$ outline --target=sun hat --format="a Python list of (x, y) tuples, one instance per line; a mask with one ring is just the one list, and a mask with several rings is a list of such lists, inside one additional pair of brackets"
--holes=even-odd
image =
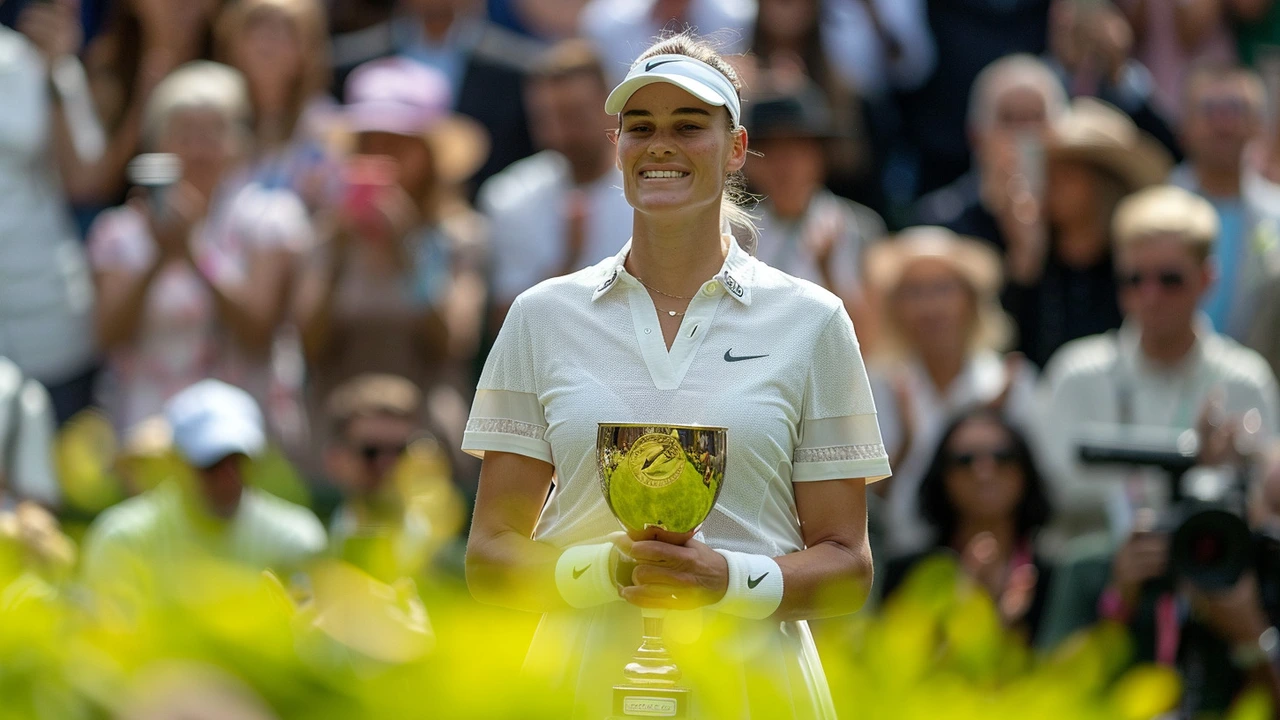
[(350, 145), (354, 135), (367, 132), (383, 132), (409, 136), (422, 136), (431, 148), (437, 173), (446, 183), (460, 183), (470, 178), (483, 164), (488, 157), (490, 141), (486, 131), (476, 120), (453, 112), (453, 93), (447, 77), (436, 69), (407, 58), (393, 57), (367, 62), (353, 70), (345, 84), (345, 105), (337, 112), (334, 129), (339, 143)]
[(741, 125), (741, 104), (737, 90), (730, 79), (714, 67), (702, 61), (683, 54), (664, 54), (645, 58), (634, 63), (624, 80), (608, 95), (605, 107), (607, 113), (616, 115), (622, 111), (630, 97), (638, 90), (653, 83), (664, 82), (676, 85), (709, 105), (727, 108), (734, 127)]
[[(865, 266), (869, 285), (878, 297), (887, 299), (898, 289), (908, 268), (919, 261), (934, 261), (944, 263), (974, 291), (977, 322), (973, 336), (973, 346), (1000, 349), (1007, 344), (1012, 334), (1012, 323), (1000, 307), (999, 294), (1003, 281), (1002, 263), (996, 251), (983, 241), (956, 233), (944, 227), (932, 226), (918, 226), (905, 229), (891, 238), (870, 246), (866, 252)], [(888, 345), (895, 345), (892, 337)]]
[(947, 264), (972, 287), (979, 296), (993, 295), (999, 291), (1002, 281), (1002, 271), (999, 256), (987, 243), (971, 237), (959, 235), (946, 228), (934, 226), (918, 226), (903, 230), (891, 239), (868, 247), (866, 259), (867, 274), (871, 285), (882, 292), (889, 293), (898, 287), (905, 272), (914, 262), (924, 259), (933, 259)]
[(185, 388), (169, 400), (165, 407), (165, 417), (171, 429), (174, 446), (182, 457), (196, 468), (208, 468), (230, 455), (241, 454), (254, 457), (262, 453), (266, 445), (262, 414), (253, 398), (243, 390), (217, 380), (207, 379)]
[(1129, 117), (1115, 107), (1094, 98), (1077, 98), (1053, 128), (1052, 139), (1047, 148), (1048, 159), (1071, 160), (1083, 162), (1109, 173), (1124, 182), (1130, 192), (1164, 182), (1173, 165), (1171, 155), (1152, 137), (1138, 128)]

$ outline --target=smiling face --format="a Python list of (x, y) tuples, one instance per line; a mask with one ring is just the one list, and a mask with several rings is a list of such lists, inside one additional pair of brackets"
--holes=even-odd
[(746, 158), (747, 135), (744, 129), (730, 131), (727, 111), (699, 100), (681, 88), (667, 82), (656, 82), (639, 89), (631, 96), (623, 109), (617, 147), (617, 161), (624, 178), (625, 195), (630, 205), (642, 214), (662, 214), (675, 212), (718, 211), (727, 176), (741, 169)]

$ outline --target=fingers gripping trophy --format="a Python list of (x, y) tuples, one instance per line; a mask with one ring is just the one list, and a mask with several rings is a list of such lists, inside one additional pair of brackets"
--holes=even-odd
[[(597, 441), (597, 457), (601, 489), (610, 509), (633, 540), (654, 539), (680, 544), (693, 537), (714, 506), (723, 487), (727, 445), (726, 428), (688, 425), (653, 425), (622, 423), (599, 423)], [(613, 712), (615, 717), (689, 717), (690, 691), (677, 685), (681, 674), (664, 645), (662, 627), (666, 610), (645, 608), (643, 612), (643, 639), (633, 659), (622, 669), (626, 682), (614, 687)]]

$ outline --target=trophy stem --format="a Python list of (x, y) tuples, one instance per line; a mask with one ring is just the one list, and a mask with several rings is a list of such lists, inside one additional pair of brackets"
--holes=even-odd
[(624, 675), (628, 681), (638, 685), (673, 687), (679, 679), (681, 674), (666, 648), (663, 639), (663, 622), (667, 611), (654, 609), (644, 609), (642, 642), (632, 660), (624, 669)]

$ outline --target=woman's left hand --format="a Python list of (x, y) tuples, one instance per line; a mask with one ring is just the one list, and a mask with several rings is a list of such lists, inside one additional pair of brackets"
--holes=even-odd
[(700, 541), (688, 539), (683, 546), (658, 540), (634, 541), (623, 535), (613, 539), (620, 551), (635, 560), (636, 565), (632, 573), (632, 584), (621, 589), (621, 597), (631, 604), (645, 608), (691, 609), (713, 604), (723, 598), (728, 588), (728, 564), (724, 557)]

